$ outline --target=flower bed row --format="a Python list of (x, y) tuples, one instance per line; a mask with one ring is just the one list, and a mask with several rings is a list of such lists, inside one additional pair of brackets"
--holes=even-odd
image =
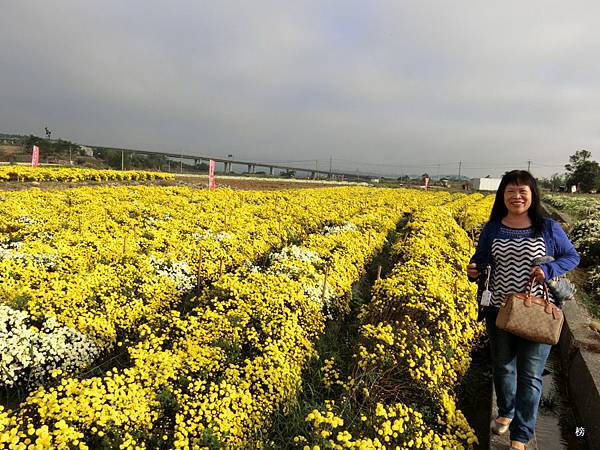
[(600, 200), (594, 195), (561, 194), (560, 194), (547, 194), (543, 196), (543, 201), (579, 219), (590, 218), (600, 218)]
[(125, 171), (75, 168), (53, 168), (39, 167), (17, 166), (0, 166), (0, 182), (7, 182), (11, 181), (24, 182), (68, 182), (91, 181), (134, 181), (157, 180), (169, 180), (174, 179), (174, 175), (169, 173), (155, 172), (136, 170), (129, 170)]
[[(341, 397), (311, 412), (306, 419), (312, 426), (312, 433), (296, 437), (296, 444), (305, 448), (398, 448), (447, 449), (472, 448), (476, 440), (475, 434), (456, 405), (454, 387), (469, 366), (472, 341), (483, 331), (477, 323), (474, 286), (465, 279), (464, 268), (472, 252), (472, 246), (466, 233), (453, 218), (463, 205), (469, 205), (473, 216), (460, 215), (471, 230), (481, 228), (489, 213), (491, 199), (475, 195), (471, 199), (455, 195), (444, 207), (425, 207), (415, 210), (406, 228), (406, 236), (393, 245), (391, 254), (396, 263), (389, 276), (375, 283), (372, 300), (359, 315), (362, 325), (355, 359), (356, 369), (347, 381), (333, 381), (343, 388)], [(325, 367), (325, 375), (331, 379), (331, 367)]]
[(554, 194), (545, 196), (544, 200), (553, 206), (562, 210), (578, 218), (573, 225), (570, 231), (570, 237), (573, 243), (581, 255), (581, 260), (582, 266), (589, 267), (596, 266), (600, 261), (600, 200), (594, 197), (588, 196), (583, 196), (561, 195)]
[(486, 195), (479, 193), (472, 194), (455, 194), (450, 202), (446, 203), (444, 206), (452, 215), (457, 223), (462, 227), (473, 240), (478, 236), (485, 223), (488, 221), (494, 200), (494, 195)]

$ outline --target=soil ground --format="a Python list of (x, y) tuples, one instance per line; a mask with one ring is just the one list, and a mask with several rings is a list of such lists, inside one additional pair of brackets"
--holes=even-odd
[[(53, 189), (61, 190), (85, 186), (112, 186), (135, 185), (180, 186), (188, 186), (198, 188), (207, 188), (208, 182), (208, 176), (180, 175), (176, 175), (175, 180), (137, 181), (93, 181), (71, 182), (4, 182), (0, 183), (0, 191), (16, 191), (34, 188), (46, 190)], [(217, 187), (227, 187), (242, 190), (273, 190), (307, 188), (312, 188), (331, 187), (343, 185), (357, 185), (357, 183), (304, 180), (269, 179), (234, 177), (217, 177)]]

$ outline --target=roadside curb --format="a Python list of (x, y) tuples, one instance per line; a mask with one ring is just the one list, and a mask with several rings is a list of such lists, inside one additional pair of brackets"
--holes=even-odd
[[(600, 450), (600, 335), (589, 327), (590, 319), (583, 308), (575, 300), (564, 302), (563, 309), (565, 320), (558, 346), (559, 346), (563, 371), (567, 380), (568, 393), (577, 419), (580, 423), (577, 427), (582, 427), (590, 450)], [(544, 202), (542, 205), (546, 212), (568, 229), (572, 226), (573, 220), (568, 214), (558, 210)]]
[(546, 212), (549, 216), (561, 223), (565, 228), (570, 229), (573, 222), (573, 218), (568, 214), (562, 211), (560, 211), (551, 205), (546, 203), (542, 203), (542, 207)]
[(576, 301), (570, 301), (565, 303), (563, 308), (565, 320), (559, 343), (563, 371), (567, 379), (569, 394), (578, 422), (578, 426), (583, 428), (590, 450), (600, 450), (600, 335), (590, 328), (588, 319)]

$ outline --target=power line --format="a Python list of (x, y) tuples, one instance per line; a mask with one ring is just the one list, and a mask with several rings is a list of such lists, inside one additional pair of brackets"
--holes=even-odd
[(555, 168), (559, 167), (564, 168), (565, 164), (560, 164), (554, 165), (538, 163), (532, 163), (533, 166), (542, 167), (553, 168)]

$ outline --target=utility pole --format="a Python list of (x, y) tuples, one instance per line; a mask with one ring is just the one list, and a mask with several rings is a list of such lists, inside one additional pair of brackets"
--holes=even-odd
[(530, 170), (531, 160), (528, 160), (528, 166), (527, 170), (529, 173)]
[(122, 156), (121, 161), (121, 170), (124, 170), (124, 150), (121, 151), (122, 155), (120, 156)]
[(461, 179), (461, 172), (462, 164), (462, 160), (460, 161), (459, 161), (458, 178), (460, 182)]
[(331, 180), (332, 176), (332, 157), (330, 154), (330, 158), (329, 173), (329, 177)]
[(180, 173), (184, 172), (183, 171), (183, 152), (181, 152), (180, 165)]

